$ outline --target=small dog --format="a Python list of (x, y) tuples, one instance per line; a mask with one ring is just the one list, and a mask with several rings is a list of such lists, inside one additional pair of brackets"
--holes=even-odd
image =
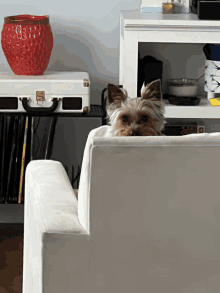
[(111, 130), (112, 136), (157, 136), (162, 135), (161, 131), (163, 130), (165, 122), (164, 113), (164, 106), (161, 100), (161, 83), (159, 79), (145, 86), (144, 83), (141, 90), (141, 97), (132, 99), (127, 97), (127, 93), (116, 86), (111, 84), (108, 85), (108, 99), (107, 114), (110, 121)]

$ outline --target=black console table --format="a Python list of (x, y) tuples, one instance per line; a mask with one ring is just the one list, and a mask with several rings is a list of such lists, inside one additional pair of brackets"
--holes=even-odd
[[(22, 116), (29, 117), (28, 121), (33, 118), (34, 117), (38, 118), (42, 117), (46, 117), (50, 119), (50, 124), (47, 136), (46, 151), (45, 149), (44, 159), (50, 159), (51, 157), (53, 146), (55, 131), (57, 120), (60, 117), (68, 117), (87, 118), (85, 117), (92, 118), (102, 118), (102, 125), (106, 125), (106, 112), (104, 106), (103, 108), (104, 102), (103, 100), (103, 105), (90, 105), (90, 111), (87, 113), (63, 113), (61, 112), (49, 114), (32, 115), (26, 112), (2, 112), (0, 113), (0, 117), (3, 116)], [(34, 132), (32, 132), (31, 137), (32, 137), (31, 144), (28, 146), (30, 147), (32, 156), (31, 155), (27, 162), (26, 160), (26, 164), (30, 162), (33, 158), (34, 138), (33, 140), (34, 134)], [(5, 199), (1, 202), (2, 204), (6, 203)], [(80, 174), (77, 174), (77, 179), (79, 178)], [(7, 179), (7, 176), (4, 176), (5, 180)], [(9, 203), (13, 204), (13, 200), (11, 203), (9, 199)], [(2, 194), (5, 194), (5, 192), (1, 191)], [(22, 202), (19, 203), (23, 203), (23, 196), (22, 198)]]

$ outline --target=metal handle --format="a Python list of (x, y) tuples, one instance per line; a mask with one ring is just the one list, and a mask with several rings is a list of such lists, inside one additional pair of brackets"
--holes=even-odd
[(53, 98), (53, 103), (51, 107), (43, 108), (45, 107), (30, 107), (28, 104), (28, 98), (24, 97), (23, 99), (22, 97), (22, 103), (23, 107), (27, 112), (28, 113), (32, 115), (38, 115), (36, 116), (44, 115), (48, 115), (53, 113), (56, 109), (58, 105), (58, 98)]

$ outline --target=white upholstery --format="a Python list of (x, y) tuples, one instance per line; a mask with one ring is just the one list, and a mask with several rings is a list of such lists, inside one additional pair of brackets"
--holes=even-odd
[(32, 161), (26, 169), (25, 194), (24, 259), (23, 293), (68, 293), (72, 292), (83, 293), (132, 293), (136, 292), (167, 293), (215, 293), (219, 291), (220, 283), (220, 203), (219, 187), (220, 154), (220, 134), (209, 134), (191, 135), (179, 137), (123, 137), (117, 138), (89, 137), (85, 149), (78, 198), (78, 203), (63, 166), (58, 162), (47, 160)]

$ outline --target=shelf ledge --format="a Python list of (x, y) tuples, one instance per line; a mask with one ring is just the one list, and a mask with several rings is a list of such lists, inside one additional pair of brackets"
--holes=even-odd
[(3, 223), (13, 223), (15, 224), (20, 223), (24, 223), (24, 205), (22, 204), (0, 204), (0, 224)]
[(207, 99), (207, 98), (202, 97), (199, 105), (197, 106), (178, 106), (170, 104), (169, 104), (168, 100), (162, 100), (165, 104), (165, 117), (168, 118), (188, 118), (209, 119), (219, 119), (220, 117), (220, 106), (212, 106)]
[(185, 14), (173, 14), (151, 13), (143, 13), (138, 10), (132, 11), (121, 11), (124, 23), (124, 29), (127, 30), (169, 30), (188, 31), (209, 32), (215, 32), (220, 30), (220, 21), (199, 20), (196, 14), (191, 13)]

